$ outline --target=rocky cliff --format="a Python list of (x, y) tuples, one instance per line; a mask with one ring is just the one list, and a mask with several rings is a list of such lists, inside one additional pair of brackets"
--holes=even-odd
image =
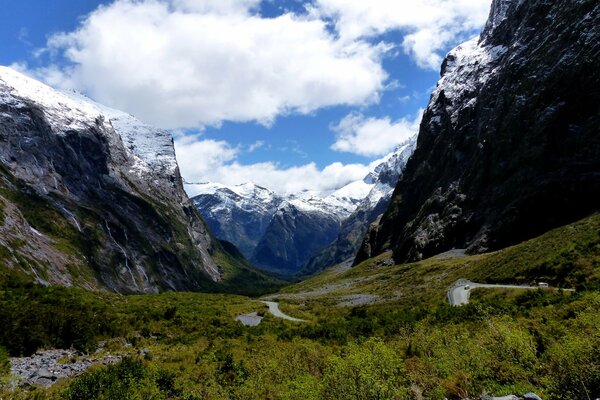
[(82, 287), (92, 289), (108, 289), (124, 293), (156, 292), (162, 290), (211, 290), (217, 288), (230, 266), (219, 265), (214, 256), (224, 253), (222, 246), (212, 238), (197, 211), (184, 192), (171, 138), (167, 132), (149, 127), (127, 114), (104, 107), (74, 93), (62, 93), (4, 66), (0, 69), (0, 273), (15, 273), (28, 275), (40, 283)]
[(422, 120), (416, 149), (396, 187), (390, 207), (382, 219), (368, 234), (357, 257), (358, 262), (391, 247), (397, 262), (420, 259), (454, 248), (468, 248), (468, 252), (480, 252), (502, 248), (576, 220), (600, 209), (600, 33), (600, 3), (594, 0), (551, 1), (541, 0), (494, 0), (489, 19), (480, 37), (463, 44), (449, 53), (443, 62), (440, 80)]

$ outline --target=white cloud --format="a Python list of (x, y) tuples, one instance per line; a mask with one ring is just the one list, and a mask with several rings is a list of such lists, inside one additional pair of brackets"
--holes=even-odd
[(367, 118), (363, 115), (359, 113), (350, 113), (332, 128), (336, 133), (336, 141), (331, 147), (333, 150), (352, 153), (364, 156), (379, 156), (388, 153), (396, 146), (404, 142), (418, 132), (419, 126), (422, 116), (422, 111), (421, 109), (415, 119), (411, 119), (405, 118), (392, 122), (389, 117), (379, 118)]
[(250, 154), (251, 153), (261, 148), (265, 147), (266, 143), (264, 142), (266, 141), (258, 140), (257, 141), (249, 145), (247, 150)]
[(422, 68), (439, 69), (441, 61), (441, 50), (482, 27), (488, 15), (491, 0), (395, 0), (317, 0), (311, 9), (313, 15), (331, 18), (342, 40), (351, 41), (361, 38), (375, 36), (393, 30), (399, 30), (405, 33), (402, 45), (405, 52), (410, 55)]
[(381, 65), (381, 58), (387, 47), (383, 45), (374, 45), (361, 40), (342, 41), (329, 32), (323, 20), (288, 13), (275, 18), (263, 18), (253, 11), (260, 0), (118, 0), (111, 4), (100, 7), (86, 17), (75, 31), (51, 36), (45, 50), (47, 54), (61, 55), (71, 63), (65, 68), (50, 67), (35, 72), (55, 86), (75, 88), (85, 92), (100, 102), (129, 112), (152, 124), (170, 128), (210, 125), (218, 126), (222, 121), (256, 121), (269, 125), (277, 116), (291, 113), (309, 113), (324, 107), (343, 104), (360, 106), (377, 101), (388, 77)]
[[(247, 182), (252, 182), (269, 188), (279, 193), (294, 193), (304, 190), (310, 190), (324, 192), (337, 189), (353, 181), (364, 178), (372, 166), (360, 164), (344, 164), (337, 162), (331, 164), (320, 170), (315, 163), (308, 163), (303, 165), (283, 168), (276, 163), (270, 162), (251, 164), (242, 164), (237, 160), (240, 150), (224, 141), (204, 140), (194, 136), (176, 138), (175, 145), (179, 164), (182, 174), (188, 182), (217, 182), (227, 185), (235, 185)], [(191, 191), (190, 196), (195, 195)]]

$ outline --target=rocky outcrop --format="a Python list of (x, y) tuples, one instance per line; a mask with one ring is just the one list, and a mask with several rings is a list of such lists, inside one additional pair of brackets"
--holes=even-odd
[(463, 44), (449, 53), (443, 62), (440, 80), (422, 120), (416, 149), (396, 187), (391, 204), (375, 231), (368, 234), (356, 261), (360, 261), (391, 248), (397, 262), (421, 259), (454, 248), (466, 248), (472, 253), (503, 248), (586, 216), (600, 208), (600, 76), (600, 3), (593, 0), (561, 1), (550, 2), (542, 0), (494, 0), (490, 17), (480, 37)]
[(112, 290), (123, 293), (149, 293), (164, 290), (212, 290), (218, 287), (224, 269), (214, 261), (213, 255), (222, 252), (222, 247), (209, 233), (199, 214), (184, 192), (170, 134), (143, 124), (130, 115), (104, 107), (76, 94), (60, 92), (5, 67), (0, 67), (0, 255), (1, 273), (27, 274), (39, 283)]
[(47, 388), (61, 380), (80, 375), (93, 365), (107, 365), (116, 363), (121, 360), (121, 355), (97, 354), (89, 356), (85, 355), (78, 355), (74, 350), (56, 350), (52, 349), (37, 352), (30, 357), (13, 358), (10, 360), (11, 366), (11, 374), (17, 379), (16, 386), (29, 385), (43, 387)]

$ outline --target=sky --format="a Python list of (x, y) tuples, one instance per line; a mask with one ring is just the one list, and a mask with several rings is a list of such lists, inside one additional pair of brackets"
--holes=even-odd
[(438, 79), (443, 56), (454, 47), (479, 33), (488, 15), (491, 0), (76, 0), (1, 0), (0, 31), (1, 38), (0, 65), (10, 66), (60, 89), (75, 89), (103, 104), (129, 112), (145, 122), (172, 131), (181, 172), (187, 182), (218, 182), (231, 185), (252, 181), (284, 194), (302, 190), (330, 191), (363, 177), (381, 158), (418, 131), (421, 114)]

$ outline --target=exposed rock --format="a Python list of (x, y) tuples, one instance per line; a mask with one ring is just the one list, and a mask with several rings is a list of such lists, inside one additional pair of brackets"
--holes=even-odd
[(422, 259), (455, 248), (465, 248), (472, 253), (499, 249), (533, 237), (554, 228), (582, 218), (600, 209), (600, 92), (594, 88), (600, 87), (600, 3), (594, 0), (560, 1), (528, 0), (494, 0), (489, 20), (480, 37), (462, 44), (448, 54), (442, 66), (442, 76), (433, 94), (421, 124), (416, 149), (398, 183), (390, 206), (379, 226), (366, 237), (357, 258), (357, 262), (392, 248), (396, 262)]
[(255, 311), (251, 313), (239, 315), (236, 319), (238, 321), (242, 323), (243, 325), (248, 326), (258, 326), (261, 322), (263, 318), (263, 317), (258, 315)]
[(168, 132), (147, 126), (128, 114), (107, 108), (77, 94), (60, 92), (5, 67), (0, 67), (0, 262), (8, 268), (26, 273), (39, 283), (83, 287), (89, 289), (109, 289), (123, 293), (145, 292), (152, 293), (162, 290), (203, 290), (216, 289), (224, 270), (215, 263), (212, 256), (224, 250), (209, 233), (199, 214), (184, 192), (171, 137)]
[(121, 360), (121, 356), (117, 355), (93, 356), (78, 356), (76, 352), (72, 350), (47, 350), (43, 351), (39, 351), (31, 357), (17, 358), (11, 358), (11, 372), (17, 379), (17, 385), (29, 384), (33, 386), (48, 387), (54, 384), (59, 380), (80, 375), (90, 367), (94, 365), (100, 364), (104, 365), (113, 364)]

